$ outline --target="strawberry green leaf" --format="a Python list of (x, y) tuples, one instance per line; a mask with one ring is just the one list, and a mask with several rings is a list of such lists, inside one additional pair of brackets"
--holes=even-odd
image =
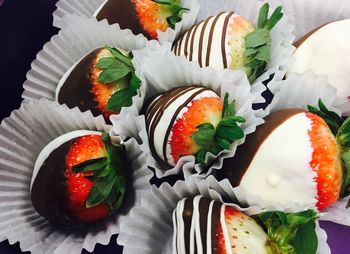
[(222, 149), (226, 150), (230, 148), (231, 143), (227, 140), (223, 138), (217, 138), (217, 142), (221, 149)]
[(106, 157), (103, 157), (99, 158), (88, 160), (72, 167), (72, 171), (76, 173), (81, 172), (89, 172), (103, 169), (108, 163), (108, 158)]
[(291, 242), (291, 243), (294, 248), (296, 253), (306, 253), (304, 254), (311, 253), (316, 253), (316, 252), (318, 245), (318, 240), (317, 235), (315, 229), (316, 226), (314, 221), (311, 220), (305, 224), (300, 226), (297, 233), (295, 237)]
[[(272, 242), (275, 243), (280, 253), (316, 253), (317, 247), (317, 237), (315, 231), (315, 224), (314, 222), (317, 217), (317, 213), (311, 209), (306, 211), (297, 213), (271, 212), (266, 212), (258, 215), (258, 220), (266, 227), (267, 233)], [(305, 252), (305, 250), (311, 251), (309, 252)]]
[(203, 149), (201, 149), (196, 155), (196, 161), (199, 163), (204, 165), (205, 163), (205, 157), (207, 152)]
[(117, 67), (119, 68), (110, 68), (103, 70), (99, 77), (98, 78), (98, 82), (105, 84), (111, 84), (115, 82), (124, 77), (130, 73), (130, 69), (125, 65), (122, 65), (122, 64)]
[(133, 90), (137, 90), (140, 87), (141, 81), (135, 74), (134, 72), (133, 74), (130, 81), (130, 88), (135, 89)]
[(116, 179), (114, 174), (111, 174), (109, 177), (98, 179), (93, 186), (89, 194), (88, 198), (86, 202), (86, 207), (89, 208), (96, 206), (100, 204), (106, 200), (110, 194)]
[(111, 193), (105, 201), (105, 203), (109, 206), (112, 213), (120, 208), (125, 195), (125, 179), (124, 177), (116, 176), (115, 184), (113, 185)]
[[(86, 163), (91, 167), (96, 168), (96, 172), (92, 175), (85, 176), (90, 180), (95, 182), (90, 192), (86, 202), (86, 207), (88, 208), (96, 206), (102, 203), (105, 203), (110, 206), (110, 214), (121, 206), (125, 191), (125, 174), (124, 170), (125, 154), (125, 146), (112, 144), (108, 133), (104, 132), (101, 138), (107, 152), (107, 157), (90, 160), (90, 163)], [(86, 172), (86, 165), (80, 165)]]
[(114, 58), (112, 57), (104, 57), (102, 58), (96, 63), (96, 67), (100, 69), (107, 69), (111, 67), (115, 67), (114, 68), (120, 64), (124, 64), (119, 62)]
[(282, 10), (282, 6), (278, 6), (280, 7), (277, 7), (273, 13), (270, 18), (266, 23), (264, 27), (268, 30), (270, 30), (282, 19), (283, 15)]
[(130, 87), (120, 90), (113, 94), (108, 102), (106, 107), (107, 109), (108, 110), (116, 112), (120, 112), (122, 108), (123, 107), (127, 107), (132, 105), (132, 97), (136, 95), (137, 94), (136, 90), (131, 88), (132, 87)]
[(226, 117), (234, 116), (236, 113), (236, 103), (237, 102), (233, 101), (230, 103), (228, 102), (228, 98), (229, 96), (227, 92), (224, 97), (223, 109), (222, 114), (222, 118), (228, 118)]
[(274, 13), (268, 19), (269, 5), (270, 4), (266, 3), (261, 7), (259, 14), (258, 20), (257, 29), (253, 31), (245, 36), (245, 51), (243, 55), (245, 57), (244, 62), (244, 66), (250, 82), (254, 81), (261, 75), (265, 72), (267, 64), (270, 62), (271, 56), (271, 40), (270, 31), (279, 21), (283, 15), (281, 6), (275, 9)]
[(112, 47), (106, 47), (111, 53), (115, 58), (116, 59), (123, 63), (129, 67), (133, 69), (133, 64), (132, 66), (131, 58), (128, 56), (124, 55), (121, 51), (116, 48)]
[(151, 0), (154, 2), (161, 5), (165, 5), (167, 10), (165, 10), (173, 15), (166, 17), (167, 22), (170, 28), (174, 29), (176, 24), (176, 23), (180, 22), (182, 19), (183, 12), (190, 10), (187, 8), (183, 8), (178, 0)]
[(266, 24), (268, 20), (269, 5), (266, 2), (261, 8), (259, 12), (258, 23), (258, 28), (264, 28), (264, 27)]
[(198, 131), (193, 134), (191, 138), (200, 146), (203, 147), (210, 147), (214, 139), (215, 133), (215, 127), (212, 125), (208, 123), (207, 123), (199, 126), (197, 126)]
[(202, 148), (196, 155), (196, 160), (198, 163), (205, 164), (205, 156), (207, 152), (217, 155), (224, 149), (229, 149), (231, 143), (244, 137), (244, 133), (242, 129), (237, 124), (245, 122), (244, 118), (240, 116), (236, 116), (236, 108), (235, 101), (229, 103), (228, 99), (229, 95), (226, 93), (224, 98), (222, 114), (222, 119), (216, 127), (209, 123), (205, 123), (197, 126), (197, 132), (193, 133), (191, 137), (196, 144)]
[(244, 133), (242, 129), (237, 125), (225, 126), (220, 126), (220, 123), (219, 126), (216, 131), (216, 137), (218, 138), (225, 139), (231, 143), (235, 141), (236, 140), (242, 139), (244, 137)]
[(271, 38), (268, 30), (264, 29), (258, 29), (246, 35), (245, 40), (245, 44), (246, 48), (254, 48), (271, 43)]

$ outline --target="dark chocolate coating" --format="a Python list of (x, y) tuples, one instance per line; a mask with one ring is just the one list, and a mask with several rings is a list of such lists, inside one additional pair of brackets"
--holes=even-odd
[(68, 208), (67, 195), (67, 190), (65, 172), (66, 167), (65, 162), (65, 158), (71, 146), (75, 139), (72, 139), (53, 151), (45, 161), (41, 167), (33, 183), (31, 191), (31, 198), (33, 206), (39, 214), (54, 223), (68, 226), (81, 224), (71, 211)]
[(98, 48), (90, 53), (81, 60), (75, 67), (69, 75), (63, 84), (59, 92), (58, 99), (59, 104), (66, 104), (69, 108), (73, 108), (78, 106), (81, 111), (91, 110), (93, 115), (96, 116), (101, 115), (102, 113), (97, 104), (91, 91), (92, 85), (90, 80), (90, 76), (92, 65), (98, 54), (103, 48)]
[(147, 39), (152, 39), (149, 34), (145, 31), (139, 21), (138, 15), (133, 4), (132, 0), (109, 0), (101, 9), (96, 16), (97, 20), (107, 19), (109, 24), (113, 24), (118, 23), (122, 29), (130, 29), (135, 35), (139, 34), (143, 34)]
[(270, 134), (280, 125), (288, 119), (293, 116), (299, 113), (307, 111), (301, 109), (286, 109), (274, 113), (265, 118), (265, 124), (258, 126), (256, 131), (252, 134), (248, 135), (245, 141), (242, 145), (238, 147), (235, 156), (224, 160), (222, 169), (218, 170), (217, 174), (217, 178), (220, 180), (227, 178), (234, 187), (239, 186), (242, 179), (245, 173), (249, 167), (257, 152), (260, 147)]

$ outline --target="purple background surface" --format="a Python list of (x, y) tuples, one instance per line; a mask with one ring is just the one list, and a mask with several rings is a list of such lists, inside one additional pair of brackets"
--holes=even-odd
[[(25, 80), (25, 74), (30, 68), (30, 64), (35, 58), (38, 51), (42, 49), (44, 43), (49, 40), (52, 35), (59, 31), (52, 27), (52, 14), (56, 0), (7, 0), (0, 7), (0, 54), (1, 58), (0, 65), (0, 80), (2, 91), (0, 101), (0, 119), (8, 117), (13, 109), (19, 108), (21, 101), (22, 85)], [(345, 254), (350, 253), (349, 249), (350, 243), (350, 228), (323, 221), (320, 225), (328, 232), (329, 242), (333, 253), (338, 254)], [(109, 245), (105, 246), (98, 245), (93, 253), (109, 254), (110, 253), (116, 254), (121, 253), (122, 248), (116, 244), (116, 237), (113, 237)], [(0, 242), (0, 254), (16, 254), (21, 253), (19, 244), (9, 245), (7, 241)]]

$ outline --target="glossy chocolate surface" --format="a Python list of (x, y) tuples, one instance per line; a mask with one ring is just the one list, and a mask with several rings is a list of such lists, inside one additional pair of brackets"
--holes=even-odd
[(65, 163), (65, 158), (70, 149), (71, 146), (75, 139), (73, 139), (63, 144), (52, 152), (45, 161), (41, 167), (33, 183), (31, 194), (32, 204), (38, 213), (50, 221), (62, 225), (76, 225), (80, 223), (75, 216), (68, 210), (67, 195), (67, 191), (65, 173), (66, 166)]
[(101, 9), (96, 16), (97, 20), (102, 20), (106, 18), (109, 24), (113, 24), (118, 23), (122, 29), (130, 29), (135, 35), (142, 34), (149, 39), (152, 39), (148, 34), (143, 28), (139, 21), (138, 16), (133, 4), (132, 0), (109, 0)]
[(92, 65), (102, 48), (98, 48), (90, 53), (79, 62), (71, 72), (67, 78), (64, 82), (59, 92), (58, 99), (59, 104), (66, 104), (69, 108), (73, 108), (78, 106), (81, 111), (91, 110), (94, 116), (102, 115), (102, 113), (98, 107), (98, 105), (94, 98), (93, 94), (91, 92), (92, 85), (90, 80), (90, 76)]
[(245, 141), (243, 145), (238, 146), (237, 151), (234, 157), (230, 158), (224, 160), (222, 169), (218, 170), (217, 174), (217, 178), (220, 180), (227, 178), (234, 187), (239, 186), (240, 183), (245, 173), (249, 167), (255, 156), (260, 147), (271, 133), (280, 125), (288, 119), (293, 116), (297, 114), (306, 111), (301, 109), (288, 109), (286, 110), (282, 110), (274, 113), (265, 118), (265, 123), (262, 125), (257, 127), (257, 129), (254, 133), (247, 136)]

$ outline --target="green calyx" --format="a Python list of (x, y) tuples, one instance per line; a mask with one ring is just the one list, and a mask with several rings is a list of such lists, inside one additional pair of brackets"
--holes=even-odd
[[(329, 110), (324, 104), (320, 98), (318, 104), (318, 108), (313, 106), (308, 105), (308, 110), (322, 118), (327, 124), (336, 138), (341, 150), (341, 157), (343, 164), (343, 181), (340, 196), (342, 199), (350, 194), (350, 117), (345, 120), (335, 112)], [(350, 201), (347, 205), (347, 209), (350, 205)]]
[(318, 240), (315, 229), (315, 221), (317, 218), (317, 213), (311, 209), (306, 211), (297, 213), (288, 213), (273, 211), (260, 214), (257, 219), (263, 224), (266, 229), (269, 239), (266, 244), (266, 247), (271, 254), (295, 254), (299, 253), (308, 254), (313, 254), (317, 252)]
[(166, 19), (168, 24), (170, 28), (174, 29), (176, 24), (182, 20), (182, 16), (185, 11), (189, 11), (189, 9), (187, 8), (183, 8), (178, 0), (151, 0), (154, 2), (160, 5), (163, 5), (167, 7), (167, 11), (169, 12), (169, 16)]
[(120, 112), (122, 107), (127, 107), (132, 105), (132, 97), (136, 95), (137, 91), (140, 86), (141, 82), (136, 75), (131, 60), (133, 55), (129, 54), (128, 56), (124, 55), (121, 51), (115, 48), (111, 47), (106, 47), (112, 55), (111, 57), (103, 57), (96, 63), (96, 67), (102, 71), (98, 78), (98, 82), (108, 85), (113, 85), (123, 80), (127, 80), (128, 86), (114, 93), (109, 100), (106, 106), (107, 110), (115, 112)]
[(218, 155), (220, 151), (230, 148), (231, 143), (244, 137), (244, 133), (238, 124), (246, 122), (244, 118), (240, 116), (236, 116), (236, 105), (235, 101), (228, 103), (228, 96), (227, 92), (225, 95), (223, 108), (222, 115), (222, 119), (216, 127), (209, 123), (205, 123), (197, 126), (198, 131), (195, 132), (191, 137), (201, 148), (196, 155), (196, 162), (200, 163), (205, 166), (205, 158), (207, 151), (215, 155)]
[(94, 184), (90, 191), (86, 204), (86, 208), (90, 208), (106, 202), (110, 209), (110, 214), (119, 209), (122, 203), (125, 194), (126, 182), (124, 169), (125, 155), (125, 146), (112, 144), (108, 133), (104, 132), (102, 135), (102, 139), (108, 156), (86, 161), (72, 167), (72, 171), (76, 173), (83, 172), (88, 174), (86, 178), (94, 182)]
[(282, 10), (282, 6), (277, 7), (273, 13), (270, 18), (268, 18), (269, 4), (265, 3), (261, 8), (259, 14), (258, 22), (256, 30), (250, 33), (245, 36), (245, 48), (244, 56), (245, 60), (244, 65), (250, 82), (254, 81), (261, 75), (265, 72), (267, 64), (268, 64), (271, 58), (271, 39), (270, 32), (273, 27), (280, 21), (283, 16)]

